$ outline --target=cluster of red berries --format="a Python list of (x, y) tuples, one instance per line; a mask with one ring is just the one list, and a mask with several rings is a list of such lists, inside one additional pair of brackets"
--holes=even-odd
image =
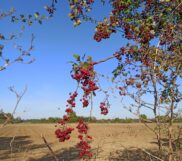
[(127, 32), (125, 37), (128, 39), (134, 39), (134, 37), (131, 32)]
[(72, 113), (73, 112), (72, 108), (68, 108), (64, 111), (67, 113)]
[(79, 133), (78, 137), (80, 140), (80, 141), (77, 145), (77, 146), (79, 149), (79, 154), (80, 158), (87, 159), (85, 158), (90, 158), (92, 157), (91, 146), (89, 144), (92, 139), (92, 137), (88, 135), (87, 136), (88, 130), (88, 125), (82, 120), (80, 120), (78, 125), (77, 126), (78, 131)]
[[(83, 89), (84, 93), (83, 98), (79, 101), (82, 101), (83, 107), (87, 107), (89, 103), (88, 99), (88, 95), (98, 89), (95, 82), (94, 81), (94, 76), (95, 74), (93, 70), (93, 63), (91, 63), (87, 65), (88, 66), (74, 68), (74, 73), (72, 76), (72, 78), (76, 80), (82, 85), (81, 88)], [(69, 98), (67, 101), (67, 108), (65, 111), (67, 114), (63, 116), (63, 118), (58, 122), (62, 127), (63, 128), (58, 128), (55, 132), (56, 135), (60, 142), (63, 142), (70, 139), (70, 136), (71, 132), (75, 129), (66, 127), (66, 123), (70, 120), (70, 115), (73, 111), (73, 109), (76, 105), (75, 100), (78, 94), (75, 90), (75, 92), (71, 93)], [(79, 123), (76, 128), (78, 129), (79, 136), (77, 137), (81, 140), (80, 141), (77, 146), (79, 150), (79, 154), (80, 158), (86, 159), (87, 158), (92, 158), (91, 147), (89, 144), (92, 139), (88, 134), (87, 136), (88, 129), (88, 125), (81, 120), (80, 119)]]
[(75, 91), (72, 95), (70, 92), (70, 97), (67, 101), (68, 105), (67, 103), (67, 108), (68, 106), (71, 107), (75, 107), (76, 103), (75, 102), (75, 98), (77, 97), (78, 93)]
[(77, 146), (80, 150), (79, 154), (80, 158), (87, 158), (87, 157), (91, 158), (92, 156), (91, 147), (88, 143), (87, 141), (83, 141), (81, 140), (77, 145)]
[(101, 102), (100, 104), (101, 114), (106, 115), (108, 114), (108, 104), (105, 102)]
[(154, 33), (148, 32), (144, 33), (143, 32), (143, 36), (140, 40), (141, 43), (145, 44), (149, 42), (154, 36)]
[(82, 101), (83, 107), (87, 107), (89, 104), (88, 97), (90, 94), (98, 89), (98, 87), (94, 81), (95, 71), (94, 73), (93, 67), (93, 63), (89, 63), (87, 67), (79, 67), (73, 72), (75, 72), (72, 76), (72, 78), (76, 80), (81, 83), (82, 86), (81, 87), (84, 92), (83, 98), (79, 101)]
[(89, 103), (88, 99), (84, 96), (83, 95), (83, 99), (79, 100), (83, 102), (82, 103), (83, 107), (87, 107), (89, 104)]
[(64, 142), (65, 140), (69, 140), (70, 138), (70, 136), (71, 132), (75, 129), (71, 128), (66, 128), (66, 127), (62, 129), (57, 129), (55, 132), (56, 137), (57, 135), (57, 139), (58, 137), (60, 142)]
[(130, 39), (134, 39), (135, 38), (132, 28), (129, 24), (125, 23), (123, 23), (123, 27), (125, 35), (125, 39), (126, 38), (130, 40)]
[(114, 10), (113, 8), (112, 12), (114, 15), (118, 15), (120, 12), (121, 11), (128, 8), (128, 3), (125, 3), (125, 1), (116, 0), (112, 3)]
[[(78, 81), (82, 81), (83, 86), (84, 85), (88, 84), (87, 80), (89, 77), (93, 77), (94, 75), (93, 69), (93, 65), (91, 64), (89, 64), (88, 67), (82, 68), (83, 67), (78, 67), (73, 75), (71, 75), (73, 79), (77, 80)], [(86, 81), (83, 81), (84, 80)]]
[[(103, 39), (105, 39), (109, 38), (111, 34), (116, 32), (116, 27), (120, 27), (120, 24), (121, 26), (123, 22), (122, 22), (121, 18), (118, 18), (119, 13), (124, 9), (127, 9), (129, 5), (129, 4), (122, 1), (122, 2), (119, 0), (115, 0), (112, 4), (113, 6), (112, 15), (109, 16), (109, 18), (104, 20), (104, 22), (99, 22), (99, 23), (96, 28), (96, 32), (94, 36), (94, 39), (98, 42), (99, 42)], [(127, 35), (129, 39), (132, 39), (133, 37), (133, 35), (129, 33), (129, 30), (128, 25), (126, 28), (128, 32), (127, 32), (126, 36)]]
[(70, 117), (68, 115), (64, 115), (62, 120), (61, 118), (58, 122), (59, 124), (63, 125), (70, 120)]
[(111, 29), (111, 28), (110, 24), (103, 22), (99, 24), (98, 25), (96, 28), (96, 32), (94, 36), (94, 39), (98, 42), (99, 42), (103, 39), (106, 39), (110, 37), (111, 33), (115, 32), (115, 30)]
[(88, 129), (88, 125), (82, 120), (79, 120), (79, 123), (76, 128), (77, 128), (79, 133), (83, 134), (87, 134)]
[(63, 125), (65, 125), (67, 121), (68, 122), (70, 120), (70, 116), (69, 116), (71, 112), (72, 114), (73, 110), (72, 108), (75, 107), (75, 99), (77, 96), (78, 95), (76, 91), (72, 94), (70, 92), (70, 97), (67, 101), (68, 104), (66, 105), (67, 107), (65, 111), (67, 114), (68, 115), (64, 115), (63, 118), (58, 121), (58, 124)]
[(119, 20), (116, 16), (112, 15), (109, 17), (110, 23), (110, 24), (113, 28), (114, 27), (118, 26), (120, 22), (119, 21)]
[(87, 96), (99, 88), (97, 86), (96, 84), (93, 80), (87, 79), (86, 78), (83, 84), (82, 85), (84, 86), (80, 87), (84, 90), (85, 95)]
[(60, 143), (61, 142), (65, 142), (63, 141), (71, 139), (70, 138), (70, 136), (71, 132), (75, 129), (67, 127), (65, 125), (70, 119), (70, 113), (74, 112), (73, 111), (73, 109), (71, 108), (75, 107), (75, 99), (77, 96), (78, 95), (76, 91), (75, 92), (74, 91), (72, 95), (70, 92), (70, 97), (67, 101), (68, 104), (67, 105), (66, 104), (67, 108), (65, 111), (67, 114), (63, 116), (63, 118), (58, 121), (58, 125), (59, 124), (63, 127), (61, 128), (56, 129), (55, 134), (57, 138), (59, 138)]

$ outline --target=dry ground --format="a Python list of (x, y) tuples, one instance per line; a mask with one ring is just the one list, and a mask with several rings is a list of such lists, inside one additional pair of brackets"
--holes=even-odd
[[(68, 161), (79, 160), (77, 157), (77, 150), (75, 147), (78, 141), (76, 132), (73, 133), (71, 140), (64, 143), (59, 143), (54, 134), (55, 129), (54, 124), (16, 124), (14, 125), (8, 125), (0, 129), (0, 160), (5, 161), (50, 161), (54, 160), (46, 146), (40, 136), (43, 134), (50, 145), (57, 155), (61, 161)], [(155, 137), (151, 131), (146, 128), (143, 124), (90, 124), (90, 133), (94, 140), (92, 143), (93, 152), (97, 155), (91, 160), (102, 161), (108, 160), (127, 161), (137, 161), (148, 160), (150, 161), (150, 157), (140, 150), (144, 148), (148, 151), (156, 148), (156, 142)], [(74, 127), (76, 125), (72, 124), (70, 125)]]

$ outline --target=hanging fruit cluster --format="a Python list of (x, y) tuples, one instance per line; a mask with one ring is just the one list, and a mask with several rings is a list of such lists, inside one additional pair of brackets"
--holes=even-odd
[(78, 137), (80, 141), (77, 145), (77, 146), (79, 150), (79, 154), (80, 158), (81, 158), (85, 159), (90, 158), (92, 157), (91, 146), (88, 144), (91, 142), (92, 138), (91, 136), (87, 135), (88, 131), (88, 125), (82, 120), (80, 120), (76, 128), (78, 129), (78, 133), (79, 133)]
[(97, 27), (96, 28), (96, 32), (94, 36), (94, 39), (98, 42), (99, 42), (103, 39), (106, 39), (110, 37), (111, 33), (115, 32), (115, 30), (111, 28), (110, 24), (106, 23), (108, 22), (107, 21), (99, 23)]
[(77, 81), (83, 91), (83, 98), (79, 100), (83, 102), (82, 103), (83, 107), (87, 107), (89, 104), (89, 96), (93, 94), (98, 88), (97, 84), (96, 86), (95, 77), (94, 64), (91, 59), (90, 57), (85, 61), (81, 62), (79, 56), (75, 56), (77, 61), (78, 61), (78, 64), (73, 64), (72, 77), (74, 79)]
[(106, 115), (108, 114), (108, 104), (105, 102), (101, 102), (100, 104), (101, 114)]
[[(98, 88), (97, 84), (96, 86), (95, 78), (94, 63), (93, 63), (91, 58), (90, 57), (85, 61), (86, 60), (80, 61), (80, 56), (76, 55), (74, 55), (75, 59), (76, 59), (76, 63), (73, 63), (73, 68), (71, 72), (71, 77), (78, 82), (78, 87), (79, 87), (83, 90), (83, 94), (82, 99), (79, 100), (82, 102), (83, 107), (87, 107), (89, 104), (89, 99), (92, 94), (95, 94), (95, 92)], [(74, 112), (73, 110), (76, 106), (76, 102), (75, 102), (77, 95), (78, 97), (77, 89), (75, 92), (71, 93), (69, 99), (67, 100), (66, 111), (65, 109), (66, 115), (63, 116), (63, 117), (58, 123), (59, 126), (55, 132), (55, 133), (57, 137), (62, 142), (70, 139), (70, 135), (73, 130), (73, 128), (67, 127), (67, 123), (68, 123), (70, 119), (70, 115)], [(77, 146), (79, 150), (79, 154), (80, 158), (87, 159), (85, 158), (90, 158), (92, 155), (90, 143), (92, 139), (92, 137), (88, 135), (88, 125), (82, 120), (80, 120), (76, 128), (78, 129), (78, 133), (79, 133), (78, 137), (80, 141)]]
[(75, 99), (77, 96), (78, 95), (76, 91), (75, 92), (74, 91), (72, 95), (70, 92), (70, 97), (67, 101), (67, 103), (66, 107), (67, 107), (65, 111), (66, 113), (67, 114), (63, 116), (63, 118), (58, 121), (58, 127), (55, 132), (56, 137), (58, 138), (60, 142), (64, 142), (65, 140), (69, 140), (70, 138), (70, 136), (71, 132), (75, 129), (66, 126), (66, 123), (68, 123), (70, 119), (70, 114), (73, 113), (73, 108), (74, 108), (76, 104), (75, 103)]

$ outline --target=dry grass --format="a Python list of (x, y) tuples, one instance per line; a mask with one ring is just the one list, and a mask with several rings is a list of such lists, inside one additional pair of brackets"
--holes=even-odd
[[(0, 160), (7, 161), (9, 160), (14, 161), (50, 161), (54, 160), (50, 153), (48, 149), (41, 138), (41, 134), (43, 134), (54, 151), (61, 161), (63, 160), (66, 161), (78, 160), (77, 155), (78, 151), (75, 147), (78, 141), (76, 132), (73, 133), (71, 140), (64, 143), (59, 143), (54, 134), (55, 129), (54, 124), (17, 124), (13, 125), (8, 125), (3, 128), (0, 132)], [(90, 134), (93, 136), (94, 140), (92, 143), (92, 147), (95, 154), (96, 154), (93, 160), (102, 161), (108, 160), (127, 161), (140, 161), (144, 160), (149, 161), (154, 158), (150, 157), (140, 149), (145, 149), (151, 153), (156, 153), (156, 142), (155, 137), (151, 131), (146, 128), (143, 124), (90, 124)], [(70, 125), (74, 127), (76, 125), (72, 124)]]

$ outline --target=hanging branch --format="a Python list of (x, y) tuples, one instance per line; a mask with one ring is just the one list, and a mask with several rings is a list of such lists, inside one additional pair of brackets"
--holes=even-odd
[(24, 58), (26, 57), (30, 57), (31, 55), (30, 53), (33, 49), (33, 44), (35, 37), (32, 33), (30, 44), (30, 46), (28, 50), (23, 50), (21, 46), (15, 45), (15, 48), (18, 49), (19, 53), (20, 51), (20, 55), (18, 56), (13, 60), (8, 59), (4, 57), (2, 53), (3, 51), (4, 46), (2, 45), (0, 45), (0, 57), (4, 63), (3, 65), (0, 65), (0, 71), (3, 71), (4, 70), (9, 66), (17, 62), (20, 62), (26, 64), (30, 64), (34, 62), (36, 60), (33, 58), (32, 57), (29, 61), (25, 62)]

